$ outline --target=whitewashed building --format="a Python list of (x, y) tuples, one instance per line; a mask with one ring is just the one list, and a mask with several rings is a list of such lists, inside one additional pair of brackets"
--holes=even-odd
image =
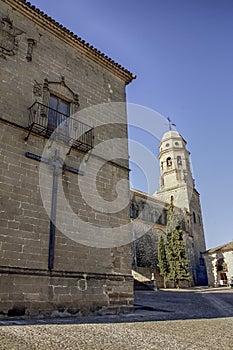
[(208, 284), (211, 286), (225, 286), (229, 285), (231, 277), (233, 274), (233, 241), (208, 250), (204, 254), (207, 268), (208, 280)]

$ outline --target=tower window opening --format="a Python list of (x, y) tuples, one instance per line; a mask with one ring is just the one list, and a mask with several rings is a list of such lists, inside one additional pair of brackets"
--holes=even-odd
[(177, 156), (177, 164), (178, 166), (182, 166), (182, 161), (181, 156)]
[(164, 178), (163, 177), (160, 179), (160, 183), (161, 187), (164, 187)]
[(171, 157), (168, 157), (166, 161), (167, 165), (167, 167), (171, 167), (172, 166), (172, 162)]
[(193, 222), (196, 223), (196, 215), (194, 211), (193, 214)]

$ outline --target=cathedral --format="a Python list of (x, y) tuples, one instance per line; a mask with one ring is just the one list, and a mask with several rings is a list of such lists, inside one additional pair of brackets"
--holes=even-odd
[(183, 236), (186, 248), (186, 254), (189, 264), (191, 278), (190, 285), (207, 285), (207, 279), (205, 262), (203, 254), (206, 250), (201, 208), (199, 194), (195, 187), (190, 165), (190, 153), (186, 147), (186, 142), (180, 134), (174, 130), (169, 130), (162, 137), (159, 147), (160, 177), (160, 189), (151, 195), (135, 190), (131, 190), (131, 218), (134, 223), (134, 235), (135, 241), (133, 245), (133, 269), (150, 279), (152, 274), (155, 276), (157, 287), (162, 287), (163, 285), (157, 266), (158, 262), (158, 239), (160, 235), (165, 236), (166, 232), (167, 216), (167, 209), (171, 200), (174, 204), (175, 210), (183, 231)]

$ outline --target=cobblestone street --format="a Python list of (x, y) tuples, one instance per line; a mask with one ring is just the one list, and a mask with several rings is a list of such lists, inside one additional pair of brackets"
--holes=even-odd
[(116, 350), (131, 349), (194, 349), (198, 350), (203, 349), (218, 350), (222, 348), (232, 350), (233, 337), (231, 331), (233, 328), (233, 318), (227, 319), (194, 320), (176, 321), (142, 322), (132, 323), (96, 324), (62, 325), (47, 325), (21, 326), (1, 327), (0, 332), (1, 341), (0, 346), (1, 350), (29, 350), (82, 349), (112, 349)]
[(224, 348), (224, 350), (233, 349), (233, 290), (227, 288), (223, 289), (176, 290), (159, 290), (158, 292), (144, 291), (135, 292), (135, 301), (136, 305), (134, 314), (113, 316), (98, 316), (68, 319), (39, 320), (35, 321), (24, 320), (0, 321), (0, 350), (46, 350), (67, 349), (71, 350), (82, 349), (112, 349), (116, 350), (131, 349), (201, 349), (218, 350)]

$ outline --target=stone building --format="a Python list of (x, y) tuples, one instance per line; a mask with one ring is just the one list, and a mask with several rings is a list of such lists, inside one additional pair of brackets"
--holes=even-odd
[[(122, 243), (131, 241), (131, 232), (126, 225), (129, 221), (129, 205), (120, 211), (105, 212), (104, 207), (98, 196), (108, 201), (115, 200), (115, 183), (122, 179), (129, 180), (126, 112), (124, 106), (96, 108), (90, 107), (109, 102), (125, 102), (125, 86), (136, 77), (125, 69), (24, 0), (0, 0), (0, 51), (1, 71), (0, 94), (1, 151), (0, 184), (1, 195), (0, 256), (0, 315), (6, 316), (52, 314), (74, 315), (107, 310), (129, 310), (133, 304), (133, 280), (131, 274), (131, 247), (120, 243), (121, 234), (126, 236)], [(112, 140), (112, 147), (103, 148), (98, 154), (92, 151), (94, 146)], [(112, 159), (108, 149), (121, 151), (118, 161)], [(129, 202), (129, 189), (124, 186), (121, 199)], [(127, 141), (116, 145), (113, 139), (122, 139)], [(95, 178), (95, 189), (90, 181), (92, 174)], [(112, 243), (116, 230), (119, 240)], [(84, 200), (87, 192), (90, 202)], [(100, 237), (102, 228), (104, 237)]]
[(183, 237), (186, 245), (186, 254), (189, 261), (190, 273), (192, 277), (190, 283), (197, 285), (203, 285), (207, 284), (206, 268), (203, 254), (206, 250), (204, 233), (199, 195), (195, 187), (190, 165), (189, 152), (186, 147), (186, 142), (180, 134), (174, 130), (170, 130), (163, 135), (159, 147), (160, 151), (159, 156), (161, 176), (160, 177), (160, 189), (153, 195), (148, 195), (139, 191), (131, 190), (132, 205), (131, 208), (131, 217), (134, 221), (136, 217), (134, 232), (135, 238), (140, 237), (145, 232), (144, 236), (134, 243), (134, 265), (137, 271), (147, 274), (148, 279), (150, 274), (156, 275), (157, 283), (159, 287), (163, 285), (157, 268), (158, 244), (158, 239), (161, 234), (165, 236), (167, 219), (166, 214), (168, 206), (172, 198), (175, 208), (175, 214), (179, 223), (184, 233)]
[(206, 262), (208, 277), (208, 282), (209, 286), (225, 286), (229, 285), (231, 277), (233, 276), (233, 242), (230, 242), (208, 250), (204, 254)]

